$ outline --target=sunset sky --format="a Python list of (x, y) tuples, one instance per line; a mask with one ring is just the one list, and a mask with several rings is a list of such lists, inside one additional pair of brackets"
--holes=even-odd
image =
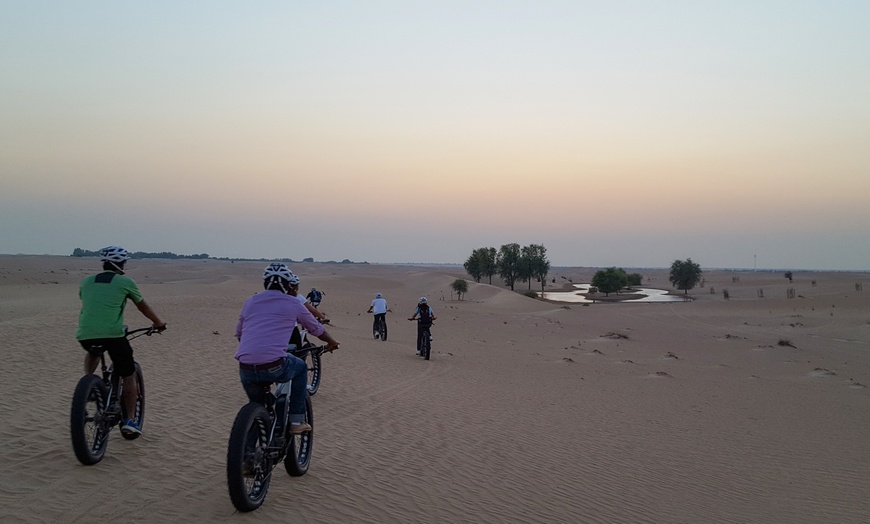
[(463, 262), (474, 248), (512, 243), (544, 243), (553, 265), (663, 267), (688, 256), (703, 267), (869, 270), (870, 259), (870, 1), (463, 1), (57, 2), (0, 0), (0, 253), (60, 254), (118, 244), (134, 251), (205, 252), (218, 257), (284, 257), (386, 262)]

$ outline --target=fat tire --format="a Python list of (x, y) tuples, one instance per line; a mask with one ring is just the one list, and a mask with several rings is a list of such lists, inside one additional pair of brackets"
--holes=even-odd
[(381, 318), (379, 324), (379, 330), (380, 340), (382, 341), (386, 341), (388, 333), (387, 332), (387, 327), (385, 318)]
[(227, 448), (227, 486), (232, 503), (237, 510), (247, 512), (255, 510), (261, 506), (265, 499), (271, 479), (272, 465), (264, 452), (269, 443), (268, 438), (272, 423), (269, 413), (262, 404), (251, 402), (242, 407), (238, 413), (233, 424)]
[[(134, 362), (135, 370), (135, 374), (138, 387), (138, 392), (135, 417), (131, 417), (138, 423), (140, 429), (144, 429), (145, 411), (145, 398), (144, 377), (140, 365)], [(121, 434), (124, 439), (129, 440), (134, 440), (142, 434), (136, 433), (131, 433), (127, 434), (122, 431)], [(128, 418), (124, 404), (123, 399), (119, 399), (122, 407), (122, 420)]]
[[(70, 433), (73, 450), (78, 460), (85, 465), (93, 465), (101, 461), (105, 454), (107, 447), (110, 428), (106, 427), (100, 420), (105, 412), (107, 404), (108, 388), (99, 376), (91, 374), (81, 378), (76, 386), (72, 401), (70, 413)], [(87, 407), (90, 402), (95, 402), (95, 412), (90, 414)]]
[(297, 435), (287, 434), (289, 440), (287, 454), (284, 460), (285, 468), (288, 474), (295, 477), (304, 475), (309, 470), (312, 455), (314, 436), (314, 424), (313, 407), (310, 396), (306, 396), (305, 407), (305, 420), (313, 429), (309, 432)]
[(321, 352), (317, 351), (308, 351), (304, 360), (308, 369), (307, 374), (307, 389), (309, 395), (314, 395), (317, 393), (322, 377), (322, 373)]

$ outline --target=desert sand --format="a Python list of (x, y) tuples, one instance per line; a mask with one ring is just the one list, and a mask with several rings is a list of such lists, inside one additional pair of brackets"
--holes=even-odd
[[(326, 293), (320, 307), (334, 321), (330, 331), (342, 348), (323, 357), (324, 379), (315, 398), (315, 455), (308, 475), (293, 479), (277, 468), (264, 506), (250, 515), (234, 512), (225, 483), (226, 444), (233, 418), (246, 399), (238, 381), (233, 332), (241, 303), (261, 288), (261, 262), (132, 260), (128, 268), (149, 303), (170, 326), (164, 334), (134, 340), (135, 356), (144, 369), (148, 397), (144, 436), (129, 443), (113, 433), (104, 461), (89, 468), (78, 463), (71, 449), (68, 426), (71, 395), (82, 373), (83, 352), (75, 341), (79, 280), (99, 267), (97, 259), (43, 256), (0, 256), (0, 508), (3, 522), (89, 522), (114, 520), (151, 522), (472, 523), (867, 523), (870, 513), (870, 274), (795, 272), (792, 284), (779, 272), (704, 271), (705, 285), (691, 290), (692, 301), (666, 304), (599, 303), (587, 306), (540, 301), (495, 285), (471, 283), (462, 301), (450, 295), (450, 283), (465, 276), (462, 268), (294, 263), (304, 294), (314, 285)], [(406, 320), (420, 295), (428, 296), (437, 314), (431, 362), (414, 356), (415, 325)], [(390, 303), (388, 342), (373, 340), (367, 309), (376, 291)], [(587, 283), (595, 269), (553, 268), (547, 290), (561, 290), (568, 279)], [(671, 289), (664, 269), (640, 271), (648, 287)], [(132, 328), (148, 325), (135, 308), (128, 307), (126, 321)]]

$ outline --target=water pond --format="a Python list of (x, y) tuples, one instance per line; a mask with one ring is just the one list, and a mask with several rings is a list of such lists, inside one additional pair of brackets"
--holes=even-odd
[[(591, 284), (573, 284), (575, 290), (571, 291), (557, 292), (544, 292), (539, 294), (543, 299), (561, 302), (578, 303), (593, 303), (594, 301), (585, 297), (583, 294), (589, 292)], [(631, 294), (640, 294), (645, 295), (642, 297), (624, 300), (624, 302), (630, 302), (635, 303), (639, 302), (650, 303), (675, 302), (680, 302), (684, 301), (684, 297), (677, 295), (667, 295), (668, 291), (654, 288), (634, 288)]]

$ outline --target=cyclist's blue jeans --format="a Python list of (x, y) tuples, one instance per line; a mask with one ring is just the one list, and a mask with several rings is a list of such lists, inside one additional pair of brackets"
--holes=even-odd
[(248, 370), (240, 369), (240, 380), (251, 402), (263, 402), (263, 392), (262, 383), (278, 383), (292, 381), (288, 402), (289, 422), (304, 422), (305, 406), (305, 401), (307, 393), (307, 366), (304, 361), (292, 355), (288, 355), (284, 360), (283, 366), (279, 365), (263, 370)]

